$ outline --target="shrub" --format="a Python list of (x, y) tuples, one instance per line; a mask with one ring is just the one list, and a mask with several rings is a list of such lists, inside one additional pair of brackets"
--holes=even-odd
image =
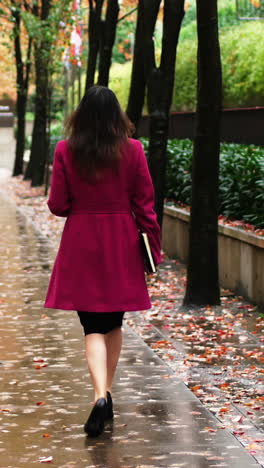
[(132, 62), (128, 62), (122, 65), (120, 64), (113, 64), (110, 71), (110, 77), (109, 86), (116, 94), (122, 107), (125, 111), (127, 104), (130, 86), (130, 79), (132, 68)]
[(220, 173), (220, 201), (219, 212), (232, 218), (241, 219), (264, 228), (264, 149), (260, 147), (232, 144), (221, 144), (221, 150)]
[[(241, 219), (258, 227), (264, 227), (264, 148), (251, 145), (250, 146), (234, 144), (229, 144), (221, 143), (219, 187), (219, 214), (235, 219)], [(168, 161), (166, 181), (166, 197), (175, 200), (175, 202), (190, 205), (191, 199), (191, 177), (192, 155), (192, 142), (189, 140), (169, 140), (168, 145)], [(141, 140), (147, 154), (147, 148), (148, 140), (145, 138)]]
[[(259, 106), (264, 105), (264, 48), (260, 45), (263, 40), (264, 26), (261, 21), (252, 23), (240, 23), (232, 28), (226, 27), (220, 31), (221, 54), (222, 58), (223, 78), (224, 108), (236, 107)], [(186, 110), (194, 110), (196, 103), (196, 92), (197, 42), (196, 33), (193, 27), (194, 23), (190, 23), (181, 34), (181, 39), (178, 46), (176, 70), (176, 77), (172, 108), (177, 111)]]
[(264, 105), (264, 70), (263, 66), (264, 60), (264, 48), (260, 45), (263, 40), (264, 28), (262, 22), (245, 23), (242, 27), (230, 29), (222, 36), (221, 44), (222, 48), (224, 85), (224, 102), (226, 107), (239, 106), (260, 106)]

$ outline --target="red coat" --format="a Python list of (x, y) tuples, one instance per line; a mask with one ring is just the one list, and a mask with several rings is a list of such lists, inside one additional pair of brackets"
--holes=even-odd
[(48, 308), (97, 312), (132, 311), (147, 309), (151, 307), (145, 280), (144, 267), (140, 246), (138, 229), (148, 233), (155, 262), (160, 264), (160, 230), (154, 210), (154, 191), (145, 155), (141, 143), (135, 139), (130, 139), (122, 148), (122, 158), (118, 173), (108, 169), (104, 171), (104, 177), (93, 184), (81, 179), (73, 165), (72, 156), (66, 141), (60, 141), (57, 145), (55, 152), (50, 193), (48, 203), (50, 211), (57, 216), (67, 217), (57, 255), (51, 276), (46, 299), (44, 306)]

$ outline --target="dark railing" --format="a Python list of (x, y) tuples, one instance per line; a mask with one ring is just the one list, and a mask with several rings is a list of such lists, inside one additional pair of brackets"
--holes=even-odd
[[(256, 107), (253, 108), (225, 109), (222, 114), (221, 137), (221, 142), (228, 142), (246, 144), (264, 145), (264, 107)], [(195, 112), (178, 112), (171, 115), (169, 130), (169, 138), (185, 139), (186, 138), (193, 139), (194, 135), (195, 121)], [(149, 135), (148, 125), (149, 117), (145, 115), (141, 120), (139, 127), (139, 136), (146, 137)]]
[(14, 123), (14, 115), (12, 106), (12, 102), (11, 102), (8, 100), (2, 100), (4, 99), (0, 100), (0, 127), (13, 127)]

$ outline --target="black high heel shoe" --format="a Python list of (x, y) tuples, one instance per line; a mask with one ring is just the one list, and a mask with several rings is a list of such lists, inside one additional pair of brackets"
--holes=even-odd
[(107, 405), (106, 418), (107, 420), (112, 419), (113, 419), (114, 414), (113, 411), (113, 404), (111, 394), (108, 390), (107, 393)]
[(84, 430), (89, 436), (94, 437), (98, 436), (99, 435), (103, 432), (104, 428), (104, 422), (106, 418), (107, 410), (107, 402), (105, 398), (99, 398), (96, 402), (84, 426)]

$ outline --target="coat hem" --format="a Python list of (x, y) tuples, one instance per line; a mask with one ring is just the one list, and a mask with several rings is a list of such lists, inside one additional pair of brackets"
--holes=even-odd
[(87, 311), (100, 313), (123, 312), (127, 312), (140, 311), (147, 310), (152, 308), (152, 304), (149, 304), (138, 306), (137, 305), (120, 307), (120, 306), (116, 307), (112, 307), (112, 308), (107, 310), (104, 308), (99, 309), (95, 310), (95, 308), (89, 307), (84, 308), (82, 307), (70, 307), (66, 306), (46, 305), (45, 303), (44, 308), (60, 310), (77, 311)]

